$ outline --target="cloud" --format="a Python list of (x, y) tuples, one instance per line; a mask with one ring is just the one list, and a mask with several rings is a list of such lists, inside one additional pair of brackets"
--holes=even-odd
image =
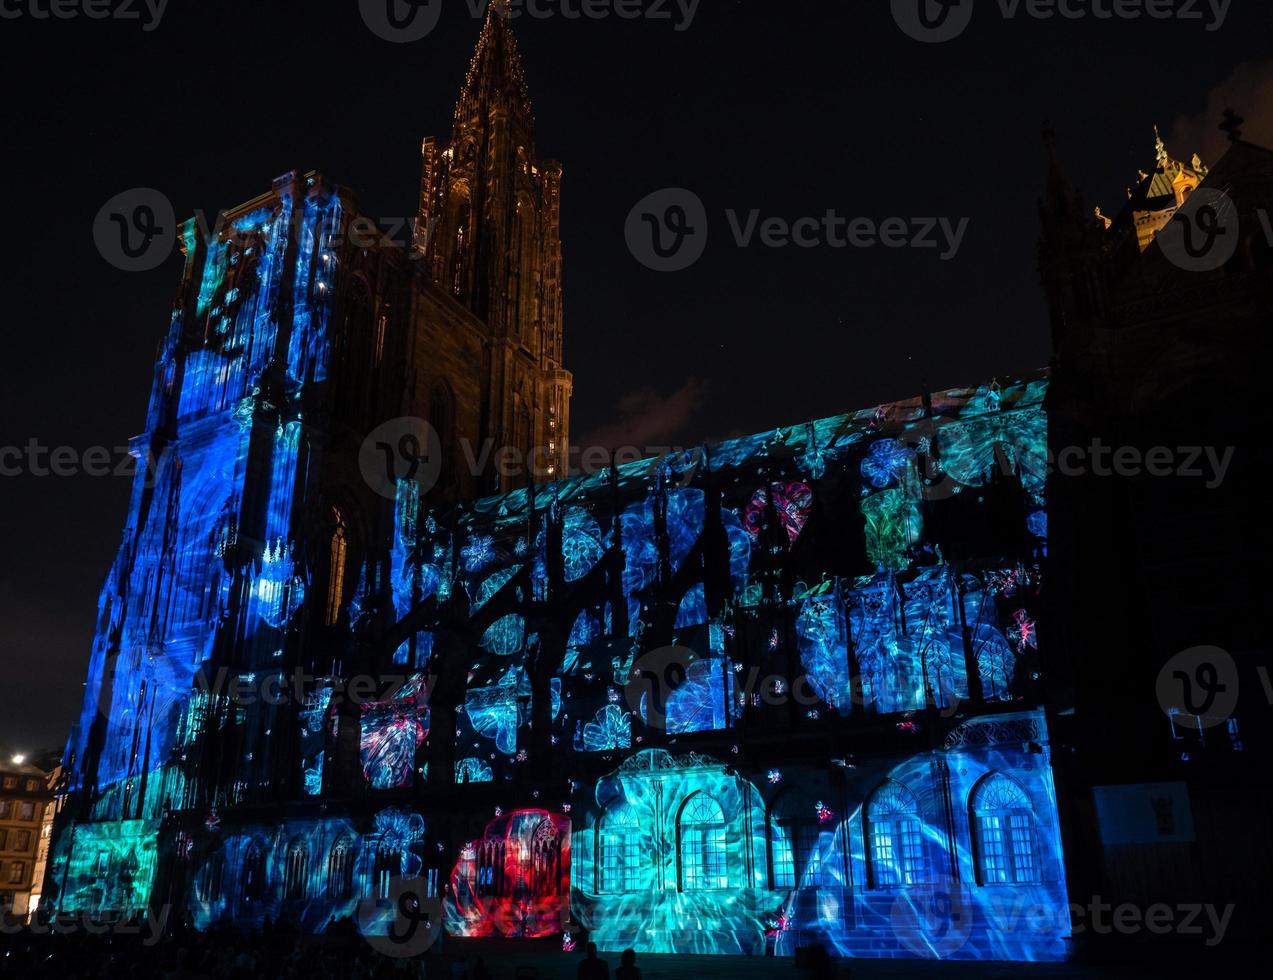
[(1170, 128), (1169, 148), (1175, 158), (1187, 160), (1196, 151), (1206, 165), (1212, 166), (1226, 153), (1228, 136), (1218, 129), (1226, 108), (1231, 108), (1246, 119), (1242, 127), (1244, 140), (1273, 148), (1273, 60), (1261, 62), (1246, 62), (1238, 65), (1228, 77), (1208, 93), (1205, 110), (1199, 114), (1180, 116)]
[(645, 388), (623, 395), (619, 400), (617, 411), (619, 422), (589, 431), (575, 442), (582, 447), (600, 447), (611, 449), (634, 446), (642, 450), (670, 445), (677, 436), (683, 433), (707, 393), (708, 383), (691, 376), (679, 389), (664, 397), (651, 388)]

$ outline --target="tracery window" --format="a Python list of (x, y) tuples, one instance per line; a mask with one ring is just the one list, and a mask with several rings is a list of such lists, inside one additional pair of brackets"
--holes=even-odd
[(599, 891), (605, 895), (635, 891), (640, 888), (641, 866), (640, 834), (636, 817), (630, 807), (624, 806), (606, 814), (598, 830), (598, 846), (600, 874)]
[(705, 793), (698, 793), (691, 797), (683, 809), (680, 822), (681, 889), (685, 891), (728, 888), (726, 830), (724, 814), (719, 803)]
[(1012, 779), (1000, 773), (991, 773), (976, 786), (971, 797), (971, 822), (975, 839), (979, 883), (985, 885), (1036, 882), (1040, 880), (1040, 865), (1037, 852), (1037, 840), (1033, 807), (1025, 791)]
[(881, 888), (910, 886), (927, 880), (927, 866), (923, 842), (923, 828), (917, 803), (913, 795), (899, 783), (889, 779), (874, 792), (868, 805), (866, 823), (868, 869), (871, 887)]
[(348, 553), (347, 528), (344, 519), (339, 510), (333, 510), (336, 525), (331, 539), (330, 550), (330, 567), (326, 621), (327, 625), (334, 625), (338, 621), (344, 598), (345, 576)]
[(304, 839), (298, 837), (291, 842), (286, 855), (284, 877), (284, 900), (299, 900), (305, 898), (308, 869), (308, 849)]
[(242, 900), (246, 903), (259, 901), (265, 898), (266, 876), (266, 855), (264, 846), (258, 841), (254, 841), (249, 847), (243, 862), (243, 873), (241, 891)]
[(328, 875), (327, 888), (328, 896), (335, 900), (344, 900), (352, 897), (352, 875), (353, 865), (352, 842), (348, 836), (343, 836), (334, 843), (328, 858)]

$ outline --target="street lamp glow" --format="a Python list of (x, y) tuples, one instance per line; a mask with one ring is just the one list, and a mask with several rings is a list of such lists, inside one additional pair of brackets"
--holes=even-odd
[(20, 765), (24, 764), (26, 760), (26, 756), (21, 754), (15, 754), (12, 758), (12, 762), (16, 765)]

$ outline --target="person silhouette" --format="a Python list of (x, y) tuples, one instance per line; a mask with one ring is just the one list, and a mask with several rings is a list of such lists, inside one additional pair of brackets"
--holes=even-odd
[(634, 949), (628, 948), (622, 952), (620, 965), (615, 972), (615, 980), (642, 980), (642, 971), (635, 965), (636, 955)]
[(596, 944), (590, 941), (586, 948), (586, 957), (579, 965), (577, 972), (577, 980), (609, 980), (609, 969), (606, 962), (598, 958)]

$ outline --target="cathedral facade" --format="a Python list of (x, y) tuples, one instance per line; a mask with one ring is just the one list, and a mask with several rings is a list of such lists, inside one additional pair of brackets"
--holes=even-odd
[[(205, 239), (187, 225), (184, 274), (156, 367), (138, 475), (122, 545), (102, 592), (83, 713), (66, 749), (69, 780), (46, 893), (62, 912), (173, 908), (199, 928), (287, 921), (314, 933), (347, 916), (376, 941), (392, 941), (406, 887), (452, 937), (592, 939), (604, 950), (788, 955), (815, 943), (844, 955), (1060, 960), (1068, 954), (1070, 926), (1039, 618), (1048, 550), (1046, 372), (917, 397), (585, 476), (566, 473), (571, 379), (563, 366), (560, 165), (538, 160), (523, 69), (506, 22), (488, 17), (445, 145), (426, 139), (417, 236), (409, 248), (357, 241), (354, 198), (319, 174), (287, 173)], [(468, 464), (463, 444), (513, 447), (525, 470), (493, 473)], [(414, 463), (369, 480), (366, 463), (387, 431), (390, 459)], [(422, 420), (425, 441), (403, 448), (397, 422)]]

